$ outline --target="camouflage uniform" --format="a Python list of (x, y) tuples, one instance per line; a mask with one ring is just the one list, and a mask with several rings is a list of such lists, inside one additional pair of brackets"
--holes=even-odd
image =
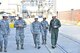
[(32, 23), (32, 27), (31, 32), (32, 32), (34, 41), (35, 47), (40, 47), (40, 33), (44, 34), (42, 32), (42, 27), (40, 22), (39, 21), (35, 21)]
[(44, 35), (42, 35), (42, 44), (46, 44), (46, 42), (47, 36), (46, 38), (47, 35), (48, 23), (47, 21), (42, 21), (41, 24), (43, 28), (43, 31)]
[(0, 20), (0, 49), (3, 48), (3, 40), (4, 42), (4, 49), (8, 48), (7, 47), (8, 41), (8, 36), (10, 31), (9, 24), (8, 20)]
[[(16, 20), (14, 25), (16, 29), (16, 37), (15, 35), (16, 39), (16, 43), (18, 48), (20, 43), (21, 47), (23, 47), (24, 43), (24, 36), (25, 38), (24, 33), (24, 28), (26, 27), (26, 23), (23, 19), (19, 20), (20, 19)], [(19, 25), (22, 25), (22, 27), (17, 26)]]

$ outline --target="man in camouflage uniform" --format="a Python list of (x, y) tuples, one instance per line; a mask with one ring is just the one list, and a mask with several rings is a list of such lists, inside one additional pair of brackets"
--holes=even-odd
[(54, 15), (53, 17), (52, 15), (52, 20), (50, 21), (50, 25), (49, 30), (51, 33), (51, 40), (52, 48), (54, 49), (56, 46), (58, 36), (59, 28), (60, 26), (61, 28), (61, 23), (60, 22), (56, 17), (56, 15)]
[(42, 28), (41, 24), (38, 20), (38, 17), (35, 17), (35, 21), (32, 23), (32, 27), (31, 31), (33, 36), (35, 47), (36, 48), (40, 49), (41, 48), (40, 45), (40, 33), (44, 34), (42, 32)]
[(47, 36), (46, 38), (47, 35), (48, 23), (46, 20), (46, 17), (44, 17), (42, 23), (41, 21), (42, 28), (43, 26), (43, 31), (44, 35), (42, 35), (42, 44), (46, 44)]
[(8, 18), (8, 14), (4, 13), (3, 15), (3, 19), (1, 20), (0, 21), (0, 52), (2, 52), (3, 46), (3, 40), (4, 42), (4, 52), (7, 52), (7, 48), (8, 40), (9, 31), (10, 33), (9, 23), (7, 19)]
[(24, 29), (26, 26), (26, 22), (23, 20), (21, 15), (20, 15), (18, 20), (16, 20), (14, 25), (16, 29), (16, 38), (17, 50), (19, 50), (19, 43), (21, 45), (21, 49), (24, 49), (23, 44), (24, 46), (24, 36), (25, 38), (24, 33)]

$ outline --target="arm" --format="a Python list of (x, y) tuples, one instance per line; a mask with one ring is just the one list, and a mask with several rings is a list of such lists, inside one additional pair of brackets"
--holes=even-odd
[(61, 27), (61, 23), (58, 19), (58, 28)]
[(51, 25), (52, 21), (51, 19), (49, 27), (49, 32), (51, 29), (51, 27), (52, 23)]
[(49, 27), (49, 25), (47, 21), (46, 22), (47, 24), (46, 29), (50, 28)]
[(10, 33), (10, 28), (8, 23), (8, 33)]
[(24, 23), (23, 27), (25, 28), (27, 24), (25, 23), (27, 22), (23, 21)]
[(33, 35), (33, 22), (30, 27), (31, 32)]
[(17, 21), (15, 21), (14, 26), (15, 28), (19, 27)]
[(7, 31), (9, 32), (7, 32), (9, 36), (10, 31), (9, 22), (7, 22), (8, 28), (7, 26)]
[(40, 31), (42, 34), (43, 35), (44, 35), (43, 28), (40, 22)]

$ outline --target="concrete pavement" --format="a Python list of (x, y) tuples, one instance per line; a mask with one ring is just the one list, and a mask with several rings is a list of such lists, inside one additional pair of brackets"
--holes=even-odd
[[(25, 45), (24, 45), (24, 50), (16, 50), (15, 34), (16, 35), (15, 29), (13, 28), (13, 29), (11, 29), (11, 32), (9, 37), (9, 43), (8, 43), (8, 52), (7, 53), (80, 53), (80, 44), (78, 42), (74, 41), (75, 39), (77, 39), (77, 37), (75, 35), (76, 35), (75, 33), (78, 33), (77, 35), (79, 35), (79, 33), (80, 31), (79, 31), (79, 27), (76, 26), (65, 26), (65, 25), (62, 25), (62, 27), (60, 28), (59, 37), (58, 37), (58, 43), (57, 43), (57, 47), (54, 49), (51, 48), (51, 39), (50, 39), (51, 36), (50, 36), (50, 33), (48, 32), (48, 36), (47, 36), (47, 45), (41, 45), (41, 49), (36, 49), (36, 48), (34, 48), (33, 37), (30, 31), (30, 26), (29, 25), (25, 28), (25, 42), (24, 43)], [(0, 53), (4, 53), (4, 52), (0, 52)], [(78, 36), (79, 39), (80, 37)], [(71, 37), (71, 39), (69, 37)], [(75, 32), (76, 29), (76, 32)], [(72, 32), (70, 33), (70, 32)], [(66, 35), (68, 35), (66, 36)], [(73, 29), (74, 28), (74, 29)], [(74, 36), (73, 36), (74, 35)], [(75, 37), (74, 36), (75, 36)], [(74, 39), (74, 40), (73, 40)], [(79, 41), (79, 40), (78, 41)]]

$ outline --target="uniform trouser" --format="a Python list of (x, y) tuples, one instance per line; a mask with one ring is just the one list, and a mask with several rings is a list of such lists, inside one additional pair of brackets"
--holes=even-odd
[(22, 45), (24, 44), (24, 31), (23, 33), (17, 32), (16, 33), (16, 44), (19, 45), (19, 44)]
[(42, 35), (42, 41), (46, 41), (47, 39), (46, 35), (47, 37), (47, 30), (45, 30), (44, 33), (44, 35)]
[(53, 29), (51, 32), (51, 42), (52, 46), (56, 46), (58, 37), (58, 29)]
[(40, 45), (40, 34), (33, 34), (34, 43), (36, 47), (39, 47)]
[(4, 43), (4, 48), (7, 48), (8, 40), (8, 35), (0, 35), (0, 46), (2, 49), (3, 45), (3, 41)]

